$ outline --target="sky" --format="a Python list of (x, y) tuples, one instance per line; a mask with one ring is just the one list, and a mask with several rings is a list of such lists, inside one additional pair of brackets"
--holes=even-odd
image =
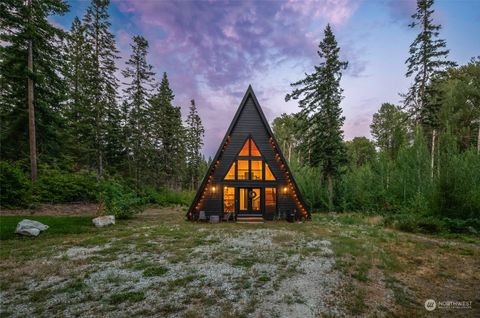
[[(212, 1), (110, 0), (111, 30), (115, 35), (120, 58), (117, 63), (119, 70), (124, 68), (131, 51), (131, 45), (133, 35), (143, 35), (150, 43), (148, 62), (153, 65), (158, 82), (166, 71), (175, 95), (174, 104), (181, 107), (185, 119), (191, 99), (195, 99), (198, 110), (206, 129), (203, 152), (207, 158), (214, 155), (250, 83), (269, 122), (283, 113), (291, 113), (299, 111), (297, 101), (285, 102), (285, 94), (292, 92), (289, 84), (303, 78), (305, 73), (312, 73), (314, 65), (320, 62), (317, 52), (326, 24), (330, 23), (339, 45), (341, 58), (349, 62), (349, 68), (344, 72), (341, 83), (344, 97), (341, 103), (345, 120), (343, 128), (346, 141), (358, 136), (370, 136), (371, 118), (383, 102), (400, 103), (399, 93), (406, 92), (412, 80), (405, 77), (408, 50), (418, 31), (407, 27), (415, 10), (415, 0), (363, 0)], [(450, 59), (460, 64), (466, 64), (473, 56), (480, 56), (480, 0), (437, 0), (434, 5), (436, 22), (443, 26), (439, 37), (446, 40)], [(70, 13), (60, 17), (50, 17), (55, 23), (68, 30), (75, 16), (83, 17), (90, 1), (82, 0), (70, 0)]]

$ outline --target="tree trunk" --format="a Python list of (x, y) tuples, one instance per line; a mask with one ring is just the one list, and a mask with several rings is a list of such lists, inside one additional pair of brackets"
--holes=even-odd
[(289, 147), (288, 158), (288, 162), (291, 163), (291, 153), (292, 145), (293, 144), (289, 143)]
[[(34, 105), (34, 85), (32, 77), (33, 75), (33, 44), (31, 38), (28, 43), (28, 68), (27, 93), (28, 114), (29, 124), (29, 137), (31, 172), (31, 180), (36, 182), (37, 176), (37, 161), (36, 138), (35, 118)], [(32, 6), (31, 0), (28, 0), (28, 4), (30, 11)]]
[(327, 175), (328, 187), (328, 196), (329, 208), (328, 206), (329, 212), (333, 212), (333, 178), (331, 174), (329, 174)]
[(436, 133), (436, 129), (433, 129), (432, 133), (431, 150), (431, 178), (432, 180), (434, 176), (434, 172), (435, 154), (435, 143)]

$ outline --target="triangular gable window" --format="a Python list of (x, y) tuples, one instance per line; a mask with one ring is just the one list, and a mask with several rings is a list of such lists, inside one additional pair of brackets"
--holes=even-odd
[(249, 143), (250, 139), (248, 139), (245, 143), (241, 150), (239, 154), (239, 156), (249, 156)]
[(250, 138), (246, 140), (239, 154), (239, 156), (247, 156), (260, 157), (261, 155), (260, 151), (259, 150), (254, 141)]
[(226, 176), (225, 175), (225, 180), (235, 180), (235, 170), (236, 162), (233, 162), (233, 163), (230, 168)]
[(268, 181), (274, 181), (276, 180), (267, 163), (265, 163), (265, 180)]
[(261, 154), (255, 143), (252, 139), (250, 139), (251, 147), (251, 152), (250, 156), (254, 156), (259, 157), (261, 156)]

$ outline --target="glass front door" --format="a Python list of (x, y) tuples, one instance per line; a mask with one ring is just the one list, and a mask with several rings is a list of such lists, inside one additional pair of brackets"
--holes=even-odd
[(262, 201), (262, 193), (261, 188), (239, 188), (239, 213), (262, 213), (262, 207), (261, 209)]

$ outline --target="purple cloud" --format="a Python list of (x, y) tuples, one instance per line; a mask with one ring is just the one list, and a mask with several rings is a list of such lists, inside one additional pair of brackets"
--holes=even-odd
[[(358, 0), (291, 1), (157, 1), (113, 0), (120, 12), (132, 17), (136, 28), (150, 41), (150, 60), (158, 72), (167, 71), (176, 96), (176, 102), (182, 105), (185, 115), (190, 98), (195, 98), (206, 128), (205, 153), (212, 154), (220, 141), (248, 85), (255, 81), (255, 74), (266, 73), (290, 60), (316, 61), (317, 46), (323, 35), (323, 29), (327, 22), (340, 26), (346, 22), (358, 6)], [(268, 116), (273, 118), (281, 113), (273, 111), (269, 106), (261, 104)], [(125, 31), (119, 35), (119, 42), (123, 42), (125, 38)], [(254, 87), (258, 96), (263, 93)], [(361, 67), (354, 72), (358, 73), (362, 71)]]

